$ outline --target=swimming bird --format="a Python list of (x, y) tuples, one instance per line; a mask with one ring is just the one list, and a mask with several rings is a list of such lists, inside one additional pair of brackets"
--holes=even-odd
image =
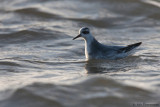
[(134, 49), (141, 45), (142, 42), (137, 42), (139, 43), (132, 44), (125, 46), (111, 46), (102, 44), (97, 41), (92, 35), (89, 28), (85, 27), (82, 27), (79, 31), (79, 35), (73, 38), (73, 40), (78, 39), (76, 38), (82, 37), (85, 41), (85, 53), (86, 59), (90, 60), (91, 59), (117, 59), (124, 58), (132, 54)]

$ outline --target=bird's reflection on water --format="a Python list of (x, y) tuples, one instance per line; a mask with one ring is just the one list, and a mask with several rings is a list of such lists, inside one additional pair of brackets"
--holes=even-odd
[(88, 60), (90, 61), (86, 61), (85, 68), (86, 72), (89, 73), (102, 73), (107, 69), (101, 65), (104, 65), (102, 64), (104, 63), (99, 60)]
[(138, 65), (137, 61), (140, 62), (141, 62), (143, 61), (139, 58), (141, 57), (134, 56), (129, 57), (124, 59), (116, 60), (92, 60), (86, 61), (85, 66), (86, 73), (102, 73), (117, 72), (121, 71), (125, 72), (128, 71), (134, 67), (134, 68), (139, 66), (136, 65)]

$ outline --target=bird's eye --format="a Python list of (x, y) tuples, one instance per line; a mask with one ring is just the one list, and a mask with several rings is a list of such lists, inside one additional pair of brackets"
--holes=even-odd
[(84, 31), (81, 33), (86, 34), (90, 33), (88, 32), (90, 31)]

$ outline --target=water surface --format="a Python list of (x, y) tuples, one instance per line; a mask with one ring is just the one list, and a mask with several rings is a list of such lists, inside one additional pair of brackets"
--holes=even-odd
[[(81, 107), (82, 105), (86, 107), (126, 107), (133, 106), (137, 104), (158, 104), (155, 106), (160, 106), (160, 56), (160, 1), (158, 0), (86, 0), (35, 0), (1, 0), (0, 3), (0, 80), (0, 107), (49, 107), (53, 106), (62, 107)], [(143, 43), (135, 54), (126, 58), (119, 60), (98, 60), (86, 61), (84, 54), (84, 42), (81, 38), (74, 41), (71, 39), (78, 34), (78, 30), (85, 25), (90, 28), (92, 33), (101, 43), (113, 45), (126, 45), (141, 41)]]

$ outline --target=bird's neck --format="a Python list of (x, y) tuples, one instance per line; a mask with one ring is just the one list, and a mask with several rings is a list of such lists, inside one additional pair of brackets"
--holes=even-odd
[(92, 36), (89, 37), (84, 39), (85, 41), (85, 53), (86, 59), (90, 59), (91, 56), (90, 55), (91, 51), (92, 53), (92, 49), (93, 45), (92, 47), (93, 42), (97, 42), (97, 40)]

